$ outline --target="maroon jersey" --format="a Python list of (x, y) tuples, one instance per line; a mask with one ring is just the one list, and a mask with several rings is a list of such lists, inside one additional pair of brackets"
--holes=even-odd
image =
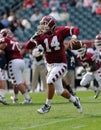
[(42, 34), (40, 37), (36, 38), (35, 42), (34, 43), (33, 39), (27, 42), (26, 47), (27, 49), (31, 49), (36, 46), (35, 45), (35, 44), (39, 45), (41, 44), (44, 49), (45, 54), (47, 63), (51, 64), (52, 63), (67, 63), (66, 54), (65, 55), (64, 45), (63, 43), (66, 37), (73, 35), (73, 34), (78, 35), (79, 31), (79, 29), (77, 28), (73, 28), (71, 29), (70, 27), (66, 26), (62, 26), (57, 28), (51, 33), (49, 34)]
[(99, 69), (100, 67), (100, 62), (96, 60), (96, 57), (94, 53), (87, 52), (85, 56), (82, 58), (78, 56), (78, 60), (80, 61), (81, 65), (82, 65), (86, 68), (88, 68), (93, 65), (93, 62), (95, 62), (96, 66), (96, 70), (95, 71)]
[(7, 45), (5, 49), (6, 56), (8, 63), (10, 60), (17, 59), (22, 59), (23, 58), (20, 53), (20, 47), (18, 42), (17, 41), (17, 40), (9, 38), (5, 38), (5, 42)]

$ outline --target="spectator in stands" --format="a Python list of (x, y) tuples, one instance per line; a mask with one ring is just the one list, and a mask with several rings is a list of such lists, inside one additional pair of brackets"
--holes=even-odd
[(44, 9), (48, 9), (49, 8), (49, 4), (48, 0), (42, 0), (42, 6)]
[(70, 6), (76, 6), (76, 0), (68, 0), (69, 7)]
[(1, 20), (1, 23), (4, 27), (5, 28), (9, 27), (9, 23), (8, 19), (7, 14), (4, 14)]
[(64, 7), (62, 7), (62, 11), (60, 13), (60, 20), (63, 21), (69, 21), (70, 17), (70, 16), (66, 8)]
[(84, 8), (85, 7), (89, 7), (87, 8), (92, 7), (93, 1), (94, 0), (84, 0), (83, 3)]
[(37, 8), (35, 10), (35, 14), (34, 12), (30, 18), (30, 21), (33, 22), (35, 22), (40, 21), (43, 16), (43, 15), (40, 10), (41, 9)]
[(76, 7), (83, 7), (83, 1), (81, 0), (77, 0), (76, 5)]
[(92, 4), (92, 14), (100, 14), (101, 16), (101, 0), (98, 0)]
[(12, 11), (11, 10), (8, 17), (8, 21), (13, 21), (16, 16), (14, 12)]
[(58, 8), (60, 7), (60, 3), (59, 0), (50, 0), (49, 3), (49, 8), (52, 9), (53, 7)]
[[(18, 23), (16, 30), (15, 28), (14, 34), (19, 33), (19, 31), (23, 33), (25, 28), (24, 27), (21, 22), (22, 19), (18, 19), (17, 21), (17, 25)], [(13, 32), (13, 31), (12, 30), (12, 32)]]
[(60, 21), (61, 20), (59, 12), (58, 12), (56, 7), (53, 7), (51, 10), (50, 14), (49, 15), (53, 17), (58, 21)]
[(25, 29), (30, 29), (31, 28), (31, 24), (30, 23), (26, 18), (22, 17), (21, 20), (21, 24), (24, 28)]
[(35, 6), (35, 0), (24, 0), (23, 5), (23, 9), (27, 9), (31, 8)]
[(68, 3), (68, 1), (62, 1), (61, 3), (60, 1), (60, 5), (62, 8), (66, 8)]
[(15, 32), (16, 28), (17, 30), (18, 24), (18, 19), (16, 18), (16, 14), (12, 11), (11, 11), (8, 17), (9, 25), (9, 27), (12, 32)]

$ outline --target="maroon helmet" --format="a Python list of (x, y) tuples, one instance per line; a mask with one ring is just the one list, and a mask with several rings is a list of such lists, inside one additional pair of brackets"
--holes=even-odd
[(97, 49), (101, 49), (101, 34), (97, 34), (99, 35), (96, 35), (96, 38), (94, 44), (96, 48)]
[(56, 22), (55, 18), (54, 18), (51, 16), (44, 16), (40, 22), (40, 24), (38, 28), (39, 30), (45, 33), (50, 32), (52, 32), (56, 26)]
[(10, 37), (10, 38), (14, 37), (14, 35), (10, 29), (4, 28), (6, 29), (2, 29), (0, 32), (0, 37)]

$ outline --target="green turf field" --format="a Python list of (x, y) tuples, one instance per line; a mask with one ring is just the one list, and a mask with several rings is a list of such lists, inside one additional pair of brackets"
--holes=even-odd
[[(45, 93), (36, 93), (30, 94), (32, 98), (33, 102), (34, 103), (30, 105), (14, 104), (12, 103), (10, 99), (11, 94), (9, 94), (7, 95), (7, 99), (10, 104), (7, 106), (6, 104), (6, 106), (0, 103), (0, 130), (101, 130), (101, 94), (100, 97), (97, 99), (93, 99), (94, 93), (95, 92), (89, 91), (81, 91), (77, 92), (77, 97), (78, 95), (81, 99), (81, 101), (83, 108), (83, 113), (79, 113), (72, 103), (71, 103), (65, 99), (59, 96), (55, 95), (53, 101), (52, 107), (50, 112), (43, 115), (38, 113), (37, 114), (37, 109), (41, 107), (44, 104), (45, 100)], [(22, 95), (19, 95), (19, 102), (23, 101), (23, 99)]]

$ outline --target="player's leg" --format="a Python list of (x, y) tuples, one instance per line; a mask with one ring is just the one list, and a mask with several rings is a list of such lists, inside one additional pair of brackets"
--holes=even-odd
[(5, 98), (6, 91), (5, 88), (6, 84), (5, 80), (5, 76), (4, 72), (0, 67), (0, 102), (4, 104), (5, 105), (7, 105), (8, 104)]
[(66, 78), (67, 77), (62, 77), (62, 79), (63, 87), (68, 90), (70, 94), (75, 95), (73, 91)]
[(13, 84), (17, 86), (18, 90), (21, 92), (24, 97), (24, 101), (23, 104), (26, 103), (31, 103), (32, 102), (30, 97), (27, 91), (26, 86), (23, 79), (23, 73), (25, 66), (25, 64), (23, 60), (17, 59), (18, 60), (14, 60), (10, 61), (8, 68), (9, 66), (9, 73), (10, 77), (13, 81)]
[(88, 89), (88, 88), (95, 91), (95, 90), (94, 86), (90, 86), (90, 82), (92, 81), (94, 77), (93, 78), (93, 73), (92, 72), (88, 72), (84, 75), (83, 76), (83, 77), (81, 81), (80, 80), (80, 85)]
[(55, 85), (56, 91), (57, 94), (60, 95), (65, 98), (72, 102), (76, 107), (80, 113), (81, 111), (82, 113), (82, 107), (80, 103), (80, 99), (77, 97), (76, 97), (69, 93), (70, 92), (66, 89), (64, 89), (62, 83), (61, 78), (57, 80), (54, 85)]
[[(51, 107), (52, 97), (53, 99), (55, 89), (57, 94), (63, 96), (63, 97), (68, 99), (72, 102), (73, 102), (76, 107), (77, 107), (80, 112), (82, 112), (82, 108), (80, 104), (79, 98), (76, 98), (69, 93), (66, 89), (63, 89), (62, 81), (62, 77), (64, 74), (66, 70), (66, 66), (63, 65), (59, 66), (61, 65), (53, 67), (51, 68), (53, 68), (50, 72), (47, 79), (48, 86), (47, 87), (47, 97), (46, 102), (44, 106), (45, 107), (43, 107), (39, 109), (38, 110), (39, 113), (43, 114), (47, 112), (49, 112), (49, 111)], [(53, 87), (55, 86), (55, 88)]]
[(9, 98), (14, 102), (12, 103), (18, 103), (18, 96), (19, 90), (17, 86), (15, 85), (13, 85), (14, 95)]
[(95, 99), (98, 98), (101, 91), (101, 75), (100, 77), (101, 73), (101, 70), (100, 69), (94, 72), (94, 77), (98, 85), (96, 88), (98, 90), (95, 91), (96, 93), (94, 97)]

